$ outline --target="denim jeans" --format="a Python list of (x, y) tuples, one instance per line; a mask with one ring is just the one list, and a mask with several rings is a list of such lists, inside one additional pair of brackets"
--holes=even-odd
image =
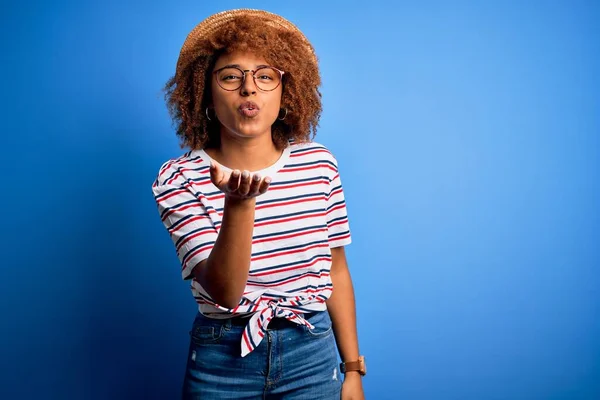
[(241, 357), (241, 338), (244, 326), (231, 319), (220, 320), (208, 318), (199, 313), (196, 317), (190, 334), (191, 338), (183, 388), (183, 399), (229, 399), (252, 400), (265, 399), (340, 400), (342, 379), (339, 371), (337, 353), (330, 317), (326, 310), (305, 317), (314, 327), (313, 331), (305, 326), (292, 323), (270, 323), (264, 339), (256, 349), (245, 357)]

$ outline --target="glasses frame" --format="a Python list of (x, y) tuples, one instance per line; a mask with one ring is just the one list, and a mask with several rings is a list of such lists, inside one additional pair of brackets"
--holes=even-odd
[[(283, 80), (283, 76), (285, 72), (275, 67), (269, 66), (262, 66), (254, 70), (247, 69), (243, 71), (240, 67), (232, 66), (228, 65), (213, 71), (213, 75), (214, 75), (218, 85), (222, 89), (228, 91), (234, 91), (238, 90), (243, 87), (246, 79), (246, 73), (251, 71), (254, 84), (257, 89), (263, 92), (269, 92), (274, 90), (278, 88), (282, 84)], [(265, 68), (269, 68), (277, 71), (280, 75), (280, 80), (277, 86), (272, 89), (267, 90), (259, 87), (256, 82), (255, 72)], [(223, 87), (219, 82), (219, 80), (216, 76), (219, 72), (227, 68), (231, 68), (236, 69), (241, 72), (243, 77), (241, 81), (240, 86), (234, 89), (228, 89)]]

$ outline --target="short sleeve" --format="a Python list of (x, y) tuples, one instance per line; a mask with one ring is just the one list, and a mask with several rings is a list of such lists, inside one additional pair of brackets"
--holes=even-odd
[(155, 182), (152, 188), (162, 223), (168, 232), (172, 240), (182, 268), (182, 276), (183, 280), (190, 279), (193, 268), (200, 262), (208, 258), (217, 238), (217, 231), (204, 205), (186, 188), (180, 185), (172, 184), (164, 184), (160, 185)]
[(334, 158), (334, 176), (330, 179), (329, 192), (327, 196), (327, 219), (328, 237), (330, 248), (339, 247), (344, 246), (351, 243), (351, 238), (347, 211), (342, 184), (337, 164)]

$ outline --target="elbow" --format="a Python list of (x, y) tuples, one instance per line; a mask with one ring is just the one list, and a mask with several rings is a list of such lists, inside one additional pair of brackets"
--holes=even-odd
[(242, 298), (245, 286), (245, 282), (241, 285), (233, 285), (231, 277), (220, 276), (220, 274), (211, 273), (212, 269), (208, 260), (204, 260), (197, 265), (193, 271), (193, 275), (214, 302), (220, 306), (228, 309), (232, 309), (238, 306)]
[(220, 295), (214, 294), (209, 293), (214, 301), (219, 305), (223, 307), (228, 309), (232, 309), (236, 308), (239, 304), (241, 300), (241, 296), (237, 296), (232, 294), (226, 294), (221, 292)]

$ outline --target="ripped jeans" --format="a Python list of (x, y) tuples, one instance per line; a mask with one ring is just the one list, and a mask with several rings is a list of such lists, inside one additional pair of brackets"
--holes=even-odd
[(281, 318), (274, 318), (267, 329), (266, 337), (254, 351), (242, 358), (240, 345), (241, 337), (246, 321), (239, 317), (221, 320), (208, 318), (198, 312), (190, 333), (191, 338), (183, 387), (183, 399), (200, 399), (207, 400), (218, 399), (263, 400), (268, 399), (339, 400), (341, 395), (341, 386), (343, 378), (340, 373), (335, 342), (330, 318), (327, 310), (310, 314), (304, 316), (314, 327), (313, 331), (303, 325), (298, 325)]

